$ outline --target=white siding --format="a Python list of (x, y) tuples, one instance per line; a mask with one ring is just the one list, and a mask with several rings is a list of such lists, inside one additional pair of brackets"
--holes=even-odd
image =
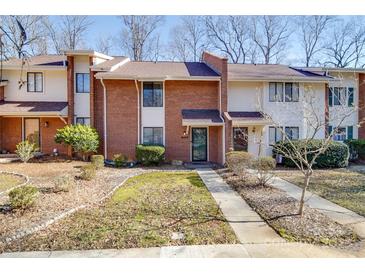
[(263, 82), (228, 82), (228, 111), (257, 111), (260, 107), (260, 94), (263, 88)]
[(75, 107), (74, 111), (75, 115), (75, 121), (77, 117), (90, 117), (90, 93), (77, 93), (76, 90), (76, 73), (90, 73), (89, 66), (89, 56), (75, 56), (74, 62), (75, 74), (74, 88), (75, 94)]
[(22, 73), (22, 80), (27, 81), (27, 72), (43, 72), (43, 92), (27, 92), (27, 85), (26, 81), (20, 90), (18, 83), (20, 79), (21, 71), (19, 70), (4, 70), (4, 78), (8, 80), (8, 84), (5, 88), (5, 101), (44, 101), (67, 102), (67, 73), (66, 69), (64, 70), (50, 70), (46, 71), (40, 70), (24, 70)]

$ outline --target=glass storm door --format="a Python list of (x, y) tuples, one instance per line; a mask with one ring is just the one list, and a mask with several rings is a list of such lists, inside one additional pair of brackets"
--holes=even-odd
[(192, 128), (192, 161), (207, 161), (207, 128)]
[(27, 140), (32, 143), (36, 144), (36, 145), (39, 149), (40, 145), (40, 128), (39, 119), (37, 118), (25, 118), (24, 121), (24, 139)]

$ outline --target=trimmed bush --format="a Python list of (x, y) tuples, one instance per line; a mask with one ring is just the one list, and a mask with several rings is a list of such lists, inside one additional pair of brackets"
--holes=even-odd
[(252, 167), (257, 170), (258, 174), (258, 182), (263, 185), (264, 185), (274, 176), (273, 172), (276, 166), (276, 160), (271, 157), (267, 156), (263, 157), (259, 157), (259, 158), (252, 161)]
[(226, 154), (226, 163), (228, 168), (233, 172), (238, 175), (242, 175), (247, 171), (245, 170), (249, 167), (253, 157), (250, 153), (242, 151), (232, 151), (227, 153)]
[(350, 153), (350, 158), (351, 160), (355, 160), (360, 159), (365, 160), (365, 139), (361, 139), (357, 140), (351, 139), (353, 140), (347, 140), (344, 142), (348, 145)]
[(91, 164), (87, 164), (87, 165), (81, 167), (81, 172), (80, 177), (81, 179), (89, 181), (95, 178), (96, 174), (96, 169), (95, 165)]
[(75, 182), (74, 177), (69, 175), (62, 175), (58, 177), (54, 180), (54, 192), (69, 192), (70, 188), (71, 189)]
[(125, 166), (128, 160), (128, 157), (126, 155), (120, 154), (116, 154), (113, 157), (113, 159), (114, 163), (116, 168), (117, 166), (117, 168)]
[(91, 163), (95, 165), (94, 166), (98, 169), (102, 168), (103, 166), (104, 168), (104, 156), (102, 155), (92, 155), (91, 158)]
[(137, 161), (147, 166), (150, 165), (158, 165), (162, 162), (164, 161), (165, 153), (165, 149), (163, 146), (145, 145), (137, 145), (136, 148), (136, 155)]
[(38, 147), (35, 144), (30, 142), (27, 140), (25, 141), (23, 141), (16, 145), (16, 150), (15, 152), (22, 162), (26, 163), (36, 155), (34, 154), (38, 151)]
[[(312, 166), (315, 168), (337, 168), (346, 167), (348, 164), (349, 154), (349, 150), (347, 145), (341, 142), (331, 141), (327, 150), (317, 157), (315, 164)], [(312, 158), (314, 154), (310, 151), (315, 151), (322, 147), (324, 140), (311, 140), (307, 145), (307, 155), (309, 162)], [(273, 153), (277, 155), (280, 150), (293, 151), (293, 146), (287, 141), (280, 141), (273, 146)], [(304, 140), (295, 140), (291, 141), (297, 150), (304, 154), (304, 148), (305, 144), (306, 144)], [(283, 165), (290, 167), (296, 167), (293, 161), (287, 157), (283, 157)], [(281, 145), (283, 147), (280, 149)], [(291, 154), (294, 155), (294, 153)]]
[(19, 187), (14, 189), (9, 192), (9, 201), (12, 208), (17, 209), (26, 209), (30, 207), (35, 203), (36, 199), (38, 196), (39, 192), (37, 188), (33, 186), (28, 185), (26, 186)]

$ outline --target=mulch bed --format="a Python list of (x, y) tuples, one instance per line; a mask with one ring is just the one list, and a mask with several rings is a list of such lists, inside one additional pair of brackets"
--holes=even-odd
[(268, 185), (264, 186), (258, 184), (253, 176), (249, 176), (243, 180), (238, 176), (225, 169), (217, 171), (225, 181), (244, 198), (249, 205), (274, 229), (284, 238), (289, 241), (304, 242), (316, 244), (335, 246), (347, 246), (358, 241), (358, 237), (351, 229), (332, 220), (328, 217), (318, 211), (307, 206), (305, 208), (303, 217), (298, 216), (299, 203), (297, 200), (289, 196), (284, 192)]

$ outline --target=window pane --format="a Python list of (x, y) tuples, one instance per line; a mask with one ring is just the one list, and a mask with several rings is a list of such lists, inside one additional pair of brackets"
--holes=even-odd
[(340, 105), (340, 100), (339, 89), (338, 87), (334, 87), (333, 90), (333, 104), (336, 105)]
[(34, 92), (35, 90), (35, 84), (34, 80), (35, 76), (34, 73), (28, 73), (27, 76), (27, 87), (29, 92)]
[(163, 105), (163, 98), (162, 85), (160, 84), (156, 84), (154, 85), (153, 100), (153, 106), (156, 107), (162, 107)]
[(270, 102), (274, 102), (275, 100), (276, 88), (276, 84), (274, 83), (269, 83), (269, 100)]
[(354, 88), (348, 88), (348, 106), (350, 107), (354, 105)]
[(43, 88), (43, 74), (41, 73), (37, 73), (35, 74), (35, 78), (36, 82), (35, 80), (36, 87), (35, 85), (35, 91), (40, 92), (42, 92)]
[(272, 127), (269, 127), (269, 143), (272, 144), (276, 143), (276, 136), (275, 134), (276, 128)]
[(276, 83), (276, 101), (281, 102), (283, 102), (283, 95), (284, 91), (283, 90), (283, 83)]
[(279, 128), (276, 128), (276, 140), (275, 140), (276, 142), (284, 140), (283, 139), (282, 127)]
[(88, 73), (84, 73), (86, 74), (83, 74), (83, 92), (88, 93), (90, 92), (90, 77)]
[(293, 100), (292, 97), (292, 83), (285, 83), (285, 101), (287, 102), (291, 102)]
[(153, 144), (153, 128), (144, 128), (143, 131), (143, 143), (146, 144)]
[(163, 129), (161, 128), (154, 128), (153, 131), (153, 144), (158, 145), (162, 145), (163, 143)]
[(347, 100), (345, 99), (347, 99), (346, 96), (347, 98), (346, 93), (346, 88), (342, 87), (340, 87), (339, 90), (339, 100), (341, 105), (344, 105), (345, 104)]
[(299, 83), (293, 83), (292, 92), (292, 101), (294, 102), (298, 102), (299, 100)]
[(143, 106), (146, 107), (152, 107), (153, 105), (153, 83), (143, 83)]
[(299, 138), (299, 128), (297, 127), (293, 127), (292, 130), (292, 139), (294, 140), (298, 140)]
[(83, 75), (81, 73), (77, 73), (79, 74), (76, 74), (76, 92), (80, 93), (83, 92)]

